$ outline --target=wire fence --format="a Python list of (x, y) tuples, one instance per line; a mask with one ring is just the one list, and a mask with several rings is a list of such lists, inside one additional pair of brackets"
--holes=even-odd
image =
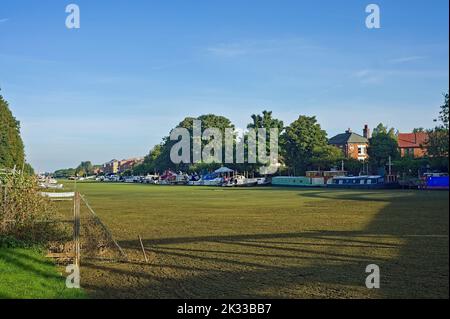
[[(77, 192), (42, 191), (34, 177), (24, 176), (21, 171), (14, 169), (0, 169), (0, 234), (15, 234), (27, 232), (27, 230), (45, 232), (45, 229), (53, 228), (52, 236), (48, 240), (48, 256), (64, 263), (73, 263), (79, 265), (81, 260), (90, 258), (106, 260), (126, 260), (127, 256), (124, 251), (113, 237), (107, 226), (103, 223), (85, 197)], [(50, 211), (46, 214), (47, 206)], [(22, 227), (26, 224), (26, 228)]]

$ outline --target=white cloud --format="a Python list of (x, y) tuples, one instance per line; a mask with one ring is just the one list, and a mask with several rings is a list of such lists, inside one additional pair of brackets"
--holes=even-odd
[(237, 41), (239, 42), (222, 43), (210, 46), (205, 50), (209, 53), (215, 56), (229, 58), (252, 54), (257, 54), (279, 52), (297, 52), (300, 50), (302, 51), (319, 50), (323, 48), (311, 44), (301, 38), (295, 37), (290, 38), (274, 39), (251, 40)]
[(424, 59), (426, 58), (423, 56), (405, 56), (407, 57), (402, 57), (390, 60), (389, 62), (393, 64), (398, 64), (411, 62)]
[(234, 57), (244, 55), (249, 52), (245, 48), (241, 47), (237, 44), (227, 45), (223, 44), (221, 45), (207, 48), (207, 51), (212, 54), (217, 56), (224, 57)]
[(376, 71), (375, 70), (363, 69), (364, 70), (360, 70), (353, 73), (353, 77), (354, 77), (360, 80), (361, 84), (366, 84), (364, 85), (371, 84), (379, 84), (383, 82), (385, 76), (384, 72)]

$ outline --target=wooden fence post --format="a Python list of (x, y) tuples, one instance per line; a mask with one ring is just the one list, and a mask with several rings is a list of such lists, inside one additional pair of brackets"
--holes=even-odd
[(80, 263), (80, 196), (78, 192), (75, 192), (74, 197), (74, 246), (75, 260), (75, 264), (78, 268), (79, 267)]
[(148, 264), (148, 260), (145, 250), (142, 240), (141, 236), (140, 235), (138, 236), (140, 243), (141, 247), (146, 264), (147, 262)]

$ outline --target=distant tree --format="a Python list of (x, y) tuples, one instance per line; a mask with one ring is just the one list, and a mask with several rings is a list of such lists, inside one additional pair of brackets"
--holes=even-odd
[(369, 142), (368, 152), (369, 160), (373, 170), (384, 169), (388, 163), (390, 156), (392, 161), (398, 159), (400, 155), (399, 152), (397, 139), (394, 132), (394, 129), (386, 130), (388, 129), (379, 129), (377, 133), (373, 135)]
[(372, 133), (373, 138), (374, 137), (379, 134), (384, 134), (389, 136), (394, 139), (396, 139), (396, 133), (394, 128), (389, 128), (381, 123), (379, 123), (374, 129)]
[(445, 93), (447, 94), (444, 94), (444, 103), (441, 107), (441, 108), (438, 119), (433, 120), (436, 122), (440, 122), (441, 123), (437, 126), (448, 130), (449, 130), (449, 93)]
[(20, 123), (14, 117), (9, 108), (8, 102), (0, 95), (0, 167), (22, 169), (25, 165), (24, 145), (20, 135)]
[(76, 174), (79, 176), (85, 176), (92, 175), (94, 170), (92, 163), (89, 161), (84, 161), (80, 163), (80, 164), (76, 169)]
[[(254, 114), (251, 116), (252, 122), (247, 125), (247, 129), (252, 130), (263, 128), (266, 129), (267, 134), (266, 139), (266, 153), (269, 154), (270, 150), (270, 130), (276, 128), (278, 131), (278, 139), (279, 141), (284, 128), (284, 124), (282, 120), (277, 119), (272, 116), (272, 111), (264, 110), (261, 115), (259, 114)], [(257, 163), (258, 164), (253, 164), (245, 163), (247, 164), (237, 165), (240, 170), (243, 170), (251, 172), (255, 172), (263, 164)], [(248, 146), (246, 143), (244, 147), (245, 151), (245, 158), (248, 158)], [(283, 162), (282, 158), (279, 155), (278, 162)]]
[(272, 111), (270, 111), (264, 110), (261, 115), (258, 114), (254, 114), (250, 117), (252, 118), (252, 123), (249, 123), (247, 126), (248, 129), (266, 128), (267, 129), (273, 128), (277, 128), (281, 134), (282, 130), (283, 132), (284, 125), (283, 121), (275, 118), (272, 115)]
[(156, 162), (161, 155), (161, 153), (163, 146), (162, 144), (158, 144), (152, 148), (147, 156), (145, 156), (144, 161), (140, 164), (136, 165), (133, 169), (133, 174), (136, 175), (144, 175), (148, 174), (155, 173), (156, 169)]
[(415, 128), (413, 129), (413, 133), (421, 133), (425, 132), (425, 129), (422, 127), (418, 127), (420, 128)]
[(396, 173), (402, 176), (407, 177), (417, 177), (421, 171), (426, 171), (427, 167), (429, 166), (430, 162), (428, 158), (421, 158), (403, 157), (393, 162), (393, 167)]
[(432, 168), (447, 171), (449, 171), (449, 102), (449, 95), (448, 93), (444, 95), (444, 103), (441, 107), (438, 119), (434, 120), (439, 124), (433, 129), (428, 131), (428, 139), (425, 145), (425, 149), (427, 150), (427, 155), (430, 156)]
[(23, 167), (24, 173), (30, 175), (34, 175), (35, 173), (33, 168), (29, 163), (25, 163)]
[(312, 164), (311, 160), (314, 156), (314, 150), (319, 148), (325, 148), (327, 145), (327, 135), (326, 133), (317, 122), (316, 117), (300, 116), (299, 118), (288, 126), (282, 136), (282, 147), (285, 163), (298, 174), (304, 174), (308, 167)]
[(363, 162), (362, 162), (359, 160), (352, 158), (346, 158), (348, 159), (344, 159), (344, 170), (350, 175), (357, 176), (364, 172), (363, 166)]
[[(222, 134), (223, 139), (225, 135), (225, 129), (228, 128), (234, 129), (235, 128), (231, 121), (225, 117), (212, 114), (208, 114), (197, 117), (199, 118), (187, 117), (176, 127), (185, 128), (190, 132), (191, 143), (191, 161), (192, 163), (193, 145), (193, 121), (196, 119), (201, 121), (202, 127), (202, 133), (209, 128), (216, 128), (220, 130)], [(178, 141), (171, 141), (169, 137), (165, 137), (162, 143), (159, 156), (154, 161), (154, 169), (158, 172), (162, 172), (167, 169), (187, 171), (190, 170), (191, 166), (195, 166), (195, 164), (185, 163), (176, 164), (171, 161), (170, 156), (170, 152), (172, 148)], [(220, 163), (212, 163), (205, 166), (214, 169), (221, 165)], [(202, 140), (202, 146), (205, 146), (209, 142)], [(224, 139), (222, 140), (223, 147), (225, 147)]]
[(69, 169), (64, 169), (56, 170), (53, 174), (54, 177), (59, 178), (67, 178), (73, 176), (75, 176), (76, 172), (77, 171), (73, 168), (67, 168)]
[(338, 148), (334, 146), (330, 145), (324, 145), (322, 146), (318, 146), (313, 148), (311, 163), (316, 169), (321, 170), (329, 169), (336, 166), (339, 161), (343, 160), (343, 155), (342, 151)]

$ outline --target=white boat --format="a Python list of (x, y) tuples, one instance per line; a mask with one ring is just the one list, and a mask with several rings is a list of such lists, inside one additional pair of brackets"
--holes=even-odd
[(63, 184), (55, 184), (43, 183), (39, 183), (39, 187), (45, 189), (63, 189)]
[(127, 177), (124, 179), (124, 183), (134, 183), (135, 178), (132, 176), (131, 177)]
[(205, 185), (202, 183), (205, 181), (201, 180), (197, 180), (199, 181), (190, 181), (189, 180), (188, 185), (195, 186), (201, 186)]
[(142, 179), (142, 183), (149, 184), (158, 184), (159, 180), (159, 175), (151, 175), (149, 174)]
[(255, 186), (257, 183), (257, 178), (246, 178), (245, 176), (239, 175), (235, 175), (226, 181), (223, 185), (225, 187), (238, 187)]
[(265, 177), (260, 177), (262, 178), (257, 178), (257, 185), (259, 186), (270, 185), (270, 179)]
[(223, 178), (218, 177), (213, 179), (203, 180), (203, 181), (202, 185), (207, 186), (219, 186), (223, 184)]

